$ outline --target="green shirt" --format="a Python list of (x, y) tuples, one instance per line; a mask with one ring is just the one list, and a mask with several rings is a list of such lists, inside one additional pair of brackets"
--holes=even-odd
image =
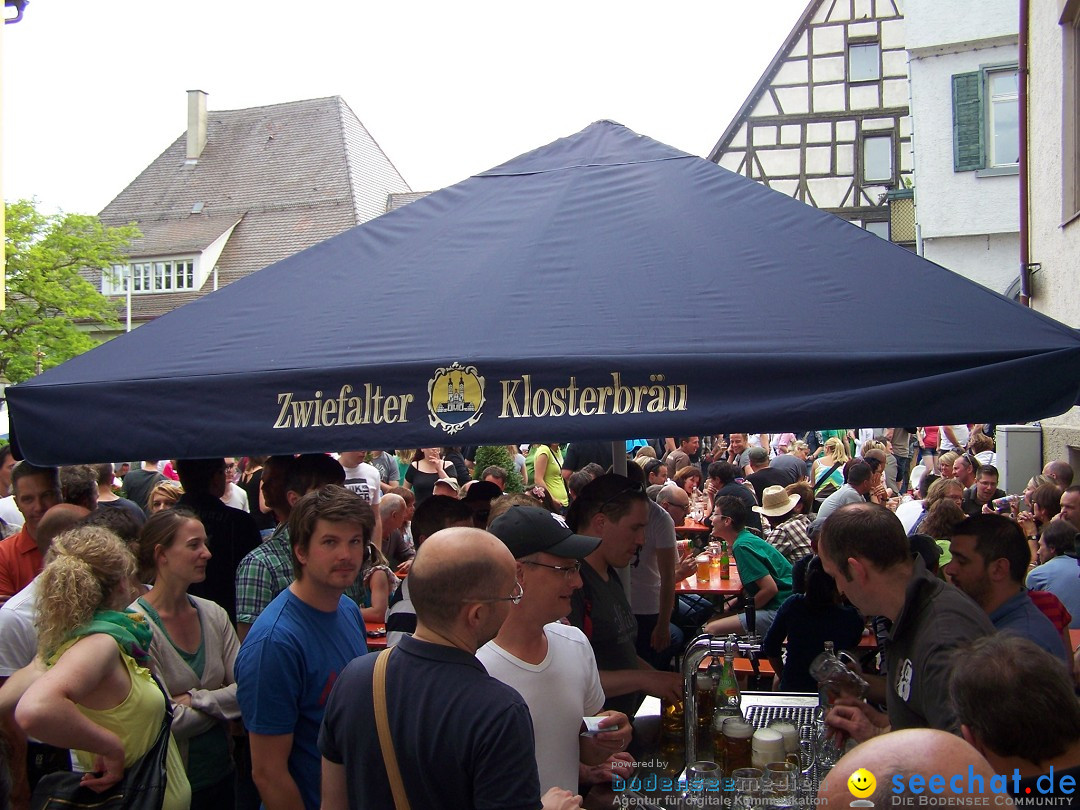
[(771, 575), (779, 591), (761, 610), (777, 610), (780, 606), (792, 593), (792, 565), (777, 549), (761, 538), (744, 528), (734, 541), (732, 548), (738, 570), (739, 576), (745, 587), (767, 575)]

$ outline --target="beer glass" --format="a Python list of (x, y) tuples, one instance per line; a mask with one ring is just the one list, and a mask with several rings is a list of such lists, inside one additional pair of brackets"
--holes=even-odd
[(694, 797), (703, 797), (707, 795), (720, 796), (722, 775), (719, 765), (713, 761), (704, 760), (687, 764), (686, 775), (688, 794)]
[(762, 785), (763, 771), (757, 768), (748, 767), (735, 769), (731, 775), (733, 785), (732, 810), (750, 810), (756, 807), (760, 802)]
[(684, 701), (680, 699), (674, 701), (664, 698), (661, 702), (661, 710), (662, 736), (669, 739), (682, 740), (684, 731)]
[(763, 795), (768, 805), (776, 807), (789, 807), (795, 805), (797, 800), (798, 774), (797, 766), (788, 762), (777, 762), (768, 764), (765, 768), (762, 787)]
[(724, 750), (724, 757), (727, 774), (732, 774), (737, 770), (752, 767), (752, 739), (754, 732), (754, 725), (738, 717), (726, 718), (723, 724)]

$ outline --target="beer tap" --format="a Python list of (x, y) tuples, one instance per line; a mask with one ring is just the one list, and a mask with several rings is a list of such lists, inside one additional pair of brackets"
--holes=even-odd
[(723, 656), (729, 640), (725, 637), (702, 634), (694, 639), (686, 649), (683, 660), (684, 706), (685, 762), (690, 763), (698, 760), (698, 710), (695, 691), (695, 677), (703, 660), (708, 656)]

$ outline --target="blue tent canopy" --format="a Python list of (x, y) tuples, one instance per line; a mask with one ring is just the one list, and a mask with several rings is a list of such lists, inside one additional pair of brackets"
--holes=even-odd
[(611, 122), (601, 122), (329, 239), (7, 390), (20, 452), (36, 464), (74, 463), (116, 458), (193, 457), (455, 444), (596, 439), (713, 431), (802, 429), (846, 425), (1026, 421), (1066, 411), (1080, 395), (1080, 334), (829, 214)]

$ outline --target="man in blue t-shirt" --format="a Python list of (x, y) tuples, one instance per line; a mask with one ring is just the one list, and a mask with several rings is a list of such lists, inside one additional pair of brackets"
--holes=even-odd
[[(715, 500), (712, 518), (712, 539), (726, 541), (732, 552), (744, 590), (753, 594), (756, 616), (756, 632), (763, 636), (769, 629), (778, 609), (792, 592), (792, 565), (773, 545), (745, 529), (750, 512), (739, 497), (721, 496)], [(714, 635), (747, 633), (746, 613), (716, 619), (704, 627), (704, 631)]]
[(304, 496), (294, 506), (288, 521), (296, 579), (256, 618), (239, 651), (235, 667), (242, 718), (249, 733), (253, 777), (265, 806), (316, 809), (320, 806), (321, 761), (317, 743), (326, 701), (339, 674), (353, 658), (367, 653), (364, 622), (357, 605), (344, 594), (361, 571), (365, 545), (371, 540), (376, 522), (371, 508), (362, 498), (338, 485), (327, 485)]

